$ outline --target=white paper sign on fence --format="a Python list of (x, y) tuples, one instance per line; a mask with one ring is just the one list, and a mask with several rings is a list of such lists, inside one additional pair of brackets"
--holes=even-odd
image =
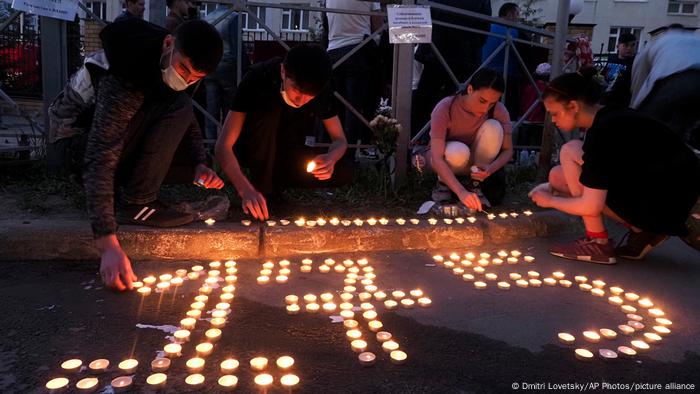
[(390, 5), (387, 7), (390, 43), (395, 44), (420, 43), (430, 43), (432, 38), (432, 23), (429, 6), (404, 5)]
[(59, 19), (69, 21), (73, 21), (75, 18), (78, 6), (78, 0), (12, 0), (12, 8), (16, 10), (32, 14)]

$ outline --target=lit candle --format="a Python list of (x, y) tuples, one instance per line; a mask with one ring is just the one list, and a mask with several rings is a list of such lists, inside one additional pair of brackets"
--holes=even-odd
[(132, 285), (133, 289), (138, 289), (144, 286), (143, 282), (137, 281), (136, 282), (132, 282)]
[(222, 333), (221, 329), (213, 328), (206, 331), (205, 334), (206, 337), (209, 342), (215, 342), (219, 340), (221, 337)]
[(458, 224), (462, 224), (464, 223), (465, 219), (461, 217), (458, 217), (454, 219)]
[(79, 371), (83, 364), (82, 360), (78, 359), (71, 359), (65, 361), (61, 364), (61, 368), (65, 371), (64, 372), (70, 373), (74, 373)]
[(517, 280), (522, 279), (522, 275), (518, 273), (510, 273), (509, 276), (511, 280)]
[(612, 296), (608, 298), (608, 302), (613, 305), (618, 306), (622, 305), (624, 301), (623, 300), (621, 297), (617, 296)]
[(291, 315), (295, 315), (299, 313), (300, 309), (299, 305), (297, 304), (291, 304), (286, 306), (286, 310), (287, 314)]
[(468, 217), (467, 219), (471, 224), (472, 222), (472, 224), (476, 222), (478, 220), (474, 217)]
[(476, 257), (474, 253), (473, 252), (469, 252), (465, 254), (465, 258), (469, 260), (474, 260)]
[(307, 312), (311, 313), (315, 313), (319, 311), (320, 307), (320, 305), (316, 303), (308, 303), (305, 308)]
[(485, 267), (489, 265), (490, 263), (488, 259), (482, 259), (484, 258), (480, 259), (479, 258), (478, 262), (477, 262), (479, 266)]
[(593, 353), (586, 349), (580, 348), (575, 350), (575, 354), (577, 359), (581, 361), (588, 361), (592, 360), (593, 356)]
[(639, 315), (635, 314), (627, 314), (626, 317), (631, 321), (643, 321), (643, 317)]
[(633, 313), (637, 312), (637, 308), (634, 307), (630, 305), (622, 305), (621, 308), (622, 311), (626, 313)]
[(346, 227), (350, 226), (352, 223), (352, 221), (345, 219), (347, 220), (341, 220), (341, 224)]
[(407, 358), (407, 354), (404, 352), (400, 350), (395, 350), (390, 353), (391, 363), (399, 365), (405, 363), (405, 362)]
[(378, 291), (373, 294), (374, 298), (378, 301), (382, 301), (386, 299), (387, 298), (387, 294), (385, 292), (381, 291)]
[(460, 267), (458, 267), (453, 269), (453, 274), (458, 276), (462, 276), (460, 275), (464, 274), (464, 269)]
[(498, 279), (498, 275), (494, 273), (487, 273), (486, 275), (485, 273), (485, 278), (488, 280), (492, 281), (496, 281)]
[(212, 317), (215, 318), (224, 318), (228, 315), (229, 311), (221, 310), (213, 310), (211, 314)]
[(579, 289), (582, 291), (589, 292), (593, 289), (592, 285), (591, 285), (587, 283), (582, 283), (580, 284), (579, 285)]
[(45, 386), (49, 393), (57, 393), (66, 390), (69, 384), (69, 379), (62, 377), (54, 378), (47, 382)]
[(617, 295), (618, 296), (623, 294), (624, 293), (624, 289), (621, 288), (616, 286), (612, 286), (614, 287), (610, 287), (609, 290), (613, 295)]
[(665, 314), (666, 313), (662, 310), (658, 308), (649, 308), (648, 311), (649, 315), (655, 318), (659, 317), (663, 317)]
[(382, 327), (383, 329), (383, 323), (380, 321), (376, 320), (372, 320), (368, 322), (368, 326), (369, 330), (373, 332), (378, 332)]
[(391, 310), (396, 309), (398, 305), (398, 302), (394, 300), (387, 300), (383, 302), (385, 303), (384, 304), (386, 308), (386, 309)]
[(294, 374), (284, 374), (280, 379), (280, 383), (286, 388), (291, 388), (295, 386), (299, 383), (300, 380), (298, 376)]
[(428, 307), (432, 304), (432, 300), (428, 297), (419, 297), (417, 301), (420, 306), (423, 307)]
[(478, 266), (473, 268), (473, 271), (478, 274), (484, 274), (485, 272), (485, 271), (484, 267)]
[(212, 288), (206, 285), (205, 285), (201, 287), (200, 286), (199, 293), (204, 294), (209, 294), (212, 292)]
[(437, 223), (437, 219), (433, 218), (429, 218), (428, 221), (429, 224), (432, 225), (436, 225)]
[(164, 372), (168, 370), (171, 364), (171, 360), (167, 358), (161, 357), (157, 358), (155, 358), (151, 363), (151, 369), (152, 371), (157, 373)]
[(363, 340), (359, 339), (358, 339), (351, 341), (351, 348), (356, 352), (360, 353), (366, 351), (367, 347), (367, 342)]
[(519, 216), (518, 213), (514, 212), (511, 212), (510, 215), (511, 217), (516, 218)]
[(552, 273), (552, 277), (554, 277), (556, 279), (560, 280), (565, 278), (565, 274), (563, 272), (557, 271)]
[(513, 265), (517, 264), (518, 263), (518, 259), (515, 257), (508, 257), (506, 260), (508, 264)]
[(527, 263), (531, 263), (535, 261), (535, 257), (528, 255), (527, 255), (523, 257), (523, 260)]
[(662, 337), (658, 334), (654, 332), (648, 332), (643, 334), (645, 341), (649, 342), (650, 343), (654, 343), (658, 342), (662, 340)]
[[(191, 271), (193, 272), (202, 273), (200, 272), (204, 270), (204, 267), (200, 265), (196, 265), (191, 267)], [(155, 280), (152, 281), (155, 282)]]
[[(216, 286), (219, 280), (218, 277), (209, 277), (205, 279), (205, 283), (207, 286), (214, 287)], [(165, 283), (167, 283), (166, 281)], [(160, 283), (158, 284), (160, 285)], [(158, 287), (160, 288), (160, 286)]]
[(578, 275), (580, 276), (575, 276), (574, 279), (577, 283), (585, 283), (589, 280), (588, 279), (586, 276)]
[(658, 326), (653, 326), (652, 329), (658, 334), (662, 336), (665, 336), (670, 334), (670, 330), (669, 328), (665, 326), (660, 325)]
[(351, 285), (349, 286), (345, 286), (343, 289), (344, 292), (351, 293), (356, 292), (357, 290), (355, 286), (351, 286)]
[(150, 287), (146, 286), (144, 286), (139, 288), (138, 287), (137, 291), (140, 295), (145, 296), (149, 295), (152, 291)]
[(282, 284), (287, 283), (288, 279), (289, 278), (285, 275), (279, 275), (275, 277), (275, 281), (279, 284)]
[(520, 251), (516, 250), (512, 250), (511, 253), (512, 256), (517, 258), (521, 256), (523, 254)]
[(497, 254), (499, 257), (504, 258), (508, 257), (508, 252), (505, 251), (505, 250), (501, 250), (497, 252)]
[(377, 341), (381, 343), (388, 341), (392, 339), (392, 334), (388, 332), (384, 331), (379, 331), (381, 332), (377, 332), (376, 337)]
[(631, 327), (636, 331), (644, 330), (645, 326), (643, 323), (636, 321), (628, 321), (627, 325)]
[(508, 218), (508, 214), (506, 213), (500, 213), (498, 216), (503, 219), (504, 219)]
[(549, 277), (545, 278), (544, 277), (543, 281), (546, 285), (551, 286), (556, 286), (557, 282), (557, 280), (553, 278)]
[(198, 356), (200, 357), (204, 357), (208, 356), (212, 353), (213, 349), (213, 343), (204, 342), (199, 344), (198, 344), (195, 349)]
[(103, 373), (106, 371), (110, 364), (109, 360), (105, 359), (96, 359), (89, 363), (88, 367), (92, 373)]
[(183, 329), (179, 329), (181, 330), (177, 330), (172, 334), (175, 339), (177, 343), (183, 343), (189, 341), (191, 333), (189, 330)]
[(258, 371), (262, 371), (266, 369), (268, 364), (268, 358), (259, 356), (254, 358), (250, 360), (250, 365), (253, 370)]
[(575, 340), (575, 337), (569, 333), (562, 332), (564, 333), (558, 333), (558, 338), (560, 342), (564, 344), (569, 345), (573, 344)]
[(304, 273), (308, 273), (312, 271), (312, 266), (310, 265), (303, 265), (300, 267), (300, 271)]
[(623, 335), (632, 335), (635, 331), (636, 330), (628, 325), (619, 325), (618, 328)]
[(650, 346), (645, 342), (641, 340), (632, 340), (631, 343), (634, 349), (640, 352), (649, 350)]
[(510, 285), (508, 282), (502, 281), (500, 283), (499, 281), (497, 285), (499, 289), (504, 290), (508, 290), (510, 289)]
[(137, 360), (133, 359), (128, 359), (121, 361), (118, 365), (118, 367), (123, 373), (128, 374), (133, 374), (136, 370), (139, 364)]
[(299, 299), (299, 297), (295, 295), (287, 295), (285, 298), (285, 303), (288, 305), (294, 304), (298, 303)]
[(670, 326), (673, 324), (672, 321), (666, 318), (657, 318), (655, 319), (656, 323), (657, 323), (663, 326)]
[(326, 222), (327, 223), (325, 219), (321, 218), (317, 218), (316, 223), (319, 226), (325, 226)]
[(498, 266), (502, 265), (503, 264), (503, 260), (500, 258), (495, 258), (492, 260), (492, 264)]
[(239, 364), (238, 360), (231, 358), (225, 360), (220, 363), (220, 367), (221, 373), (226, 374), (230, 374), (237, 370), (239, 366)]
[(334, 217), (330, 219), (329, 222), (331, 225), (336, 226), (340, 224), (340, 220), (336, 217)]
[(410, 221), (413, 225), (418, 225), (420, 221), (419, 219), (415, 218), (411, 218)]
[(236, 376), (232, 375), (223, 375), (225, 376), (221, 376), (218, 380), (218, 383), (221, 389), (224, 390), (232, 390), (236, 387), (238, 382), (238, 378)]
[(528, 271), (528, 277), (533, 278), (539, 278), (540, 276), (540, 274), (538, 272), (534, 271)]
[(605, 328), (601, 328), (603, 329), (600, 329), (600, 334), (605, 338), (609, 340), (615, 339), (617, 336), (617, 332), (613, 330)]
[(306, 222), (304, 218), (303, 217), (294, 221), (294, 223), (298, 226), (304, 226)]
[(180, 326), (182, 329), (193, 330), (196, 324), (196, 319), (191, 317), (187, 317), (189, 318), (182, 319), (180, 322)]
[(405, 298), (400, 301), (400, 302), (403, 307), (407, 309), (410, 309), (414, 307), (415, 303), (416, 302), (412, 299), (408, 298)]
[(325, 265), (320, 265), (319, 267), (319, 271), (322, 273), (329, 273), (331, 269), (329, 266)]
[(373, 293), (377, 291), (378, 289), (379, 288), (375, 285), (366, 285), (365, 288), (366, 291), (370, 293)]
[(640, 296), (635, 293), (625, 293), (625, 298), (628, 300), (633, 302), (639, 300)]
[(269, 283), (270, 279), (268, 276), (263, 275), (257, 277), (257, 283), (260, 285), (264, 285)]
[(358, 299), (361, 301), (367, 301), (371, 300), (372, 296), (372, 294), (367, 292), (363, 292), (358, 294)]
[(538, 279), (532, 278), (533, 279), (529, 279), (529, 282), (530, 286), (535, 287), (541, 287), (542, 283), (542, 281)]
[(600, 340), (600, 336), (597, 332), (593, 331), (584, 331), (583, 334), (585, 340), (592, 343), (598, 343)]
[(281, 219), (280, 222), (281, 225), (286, 226), (290, 224), (290, 221), (285, 219)]
[(307, 164), (306, 169), (307, 173), (312, 173), (316, 167), (316, 163), (313, 161), (309, 161)]
[(601, 288), (605, 287), (606, 284), (607, 283), (601, 280), (595, 280), (591, 282), (592, 285), (597, 288)]
[(390, 338), (389, 340), (384, 341), (382, 344), (382, 348), (385, 352), (389, 353), (391, 352), (399, 349), (399, 344)]
[(355, 320), (349, 319), (343, 321), (343, 326), (347, 329), (354, 329), (358, 327), (360, 323)]
[(405, 226), (406, 220), (402, 218), (401, 218), (397, 218), (396, 221), (396, 223), (403, 226), (404, 224)]
[(76, 387), (80, 393), (90, 393), (95, 391), (99, 382), (98, 378), (92, 377), (87, 377), (80, 380), (76, 383)]
[(149, 388), (153, 389), (157, 389), (162, 388), (165, 386), (167, 379), (167, 375), (163, 373), (155, 373), (150, 375), (149, 375), (146, 380), (146, 384), (147, 382)]
[(294, 365), (295, 361), (291, 356), (289, 356), (285, 355), (280, 357), (276, 360), (276, 364), (280, 369), (285, 370), (289, 369), (290, 368)]
[(205, 377), (203, 375), (199, 374), (191, 374), (186, 377), (185, 382), (189, 387), (194, 388), (200, 387), (204, 382), (205, 381)]
[(216, 220), (212, 218), (209, 218), (204, 221), (208, 226), (213, 226), (211, 225), (215, 224)]
[(567, 280), (560, 280), (559, 283), (562, 287), (568, 288), (571, 287), (572, 283), (571, 281)]
[(346, 337), (350, 340), (360, 339), (362, 336), (362, 334), (360, 330), (358, 329), (351, 329), (347, 331), (346, 332)]
[(487, 283), (480, 281), (476, 281), (478, 282), (474, 282), (474, 287), (477, 289), (482, 290), (487, 288)]
[(184, 280), (183, 279), (179, 277), (174, 277), (176, 278), (172, 278), (169, 283), (173, 286), (179, 286), (183, 284), (184, 282)]
[(465, 282), (474, 281), (475, 278), (474, 275), (470, 274), (466, 274), (462, 275), (462, 277)]
[(604, 297), (605, 293), (605, 291), (599, 288), (594, 288), (590, 290), (591, 295), (592, 295), (596, 297)]
[(521, 288), (525, 288), (529, 287), (529, 283), (527, 280), (523, 279), (520, 279), (515, 282), (517, 286)]
[(328, 313), (332, 312), (336, 310), (336, 304), (332, 302), (327, 302), (322, 305), (323, 310)]
[(374, 364), (376, 360), (376, 356), (374, 353), (370, 352), (364, 352), (359, 354), (358, 358), (359, 362), (362, 366), (370, 366)]
[(443, 219), (444, 223), (449, 225), (453, 223), (453, 219), (449, 218), (445, 218)]
[(630, 358), (636, 355), (637, 351), (629, 347), (625, 346), (619, 346), (617, 350), (621, 356), (628, 358)]
[(133, 382), (133, 378), (130, 376), (121, 376), (112, 380), (110, 384), (115, 391), (116, 392), (124, 392), (129, 390)]
[(354, 220), (353, 219), (353, 223), (357, 226), (362, 226), (363, 222), (364, 221), (358, 218)]
[(278, 275), (280, 275), (289, 276), (291, 274), (291, 270), (288, 268), (282, 268), (278, 271)]
[(392, 297), (397, 300), (403, 299), (406, 295), (404, 291), (398, 290), (396, 290), (392, 292)]
[(334, 267), (334, 271), (337, 273), (341, 273), (345, 272), (346, 268), (346, 267), (340, 264), (339, 264)]

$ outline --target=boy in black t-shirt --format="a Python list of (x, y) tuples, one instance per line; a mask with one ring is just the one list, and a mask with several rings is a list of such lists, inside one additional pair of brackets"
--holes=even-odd
[[(538, 186), (529, 194), (537, 205), (556, 209), (583, 218), (587, 237), (570, 243), (552, 248), (549, 252), (560, 257), (604, 264), (614, 264), (617, 257), (640, 260), (652, 249), (670, 236), (688, 236), (697, 219), (690, 213), (700, 196), (700, 164), (691, 150), (664, 124), (638, 111), (601, 106), (597, 103), (605, 88), (593, 77), (594, 71), (586, 70), (579, 73), (564, 74), (551, 82), (544, 94), (544, 104), (557, 127), (568, 131), (578, 128), (587, 128), (585, 143), (574, 139), (563, 146), (560, 155), (561, 165), (551, 169), (549, 182)], [(615, 248), (611, 245), (603, 220), (603, 214), (623, 223), (629, 230), (626, 243)], [(690, 234), (690, 245), (697, 245), (697, 234)]]
[[(341, 160), (347, 148), (347, 144), (340, 121), (335, 110), (332, 91), (329, 85), (332, 66), (327, 53), (319, 46), (302, 44), (291, 49), (284, 59), (276, 58), (252, 66), (241, 82), (234, 97), (233, 108), (228, 114), (216, 145), (216, 159), (241, 196), (243, 211), (260, 220), (268, 218), (267, 197), (288, 187), (327, 187), (349, 182), (352, 176), (352, 160)], [(326, 153), (304, 145), (306, 135), (313, 131), (316, 119), (320, 119), (331, 138), (332, 142)], [(242, 167), (250, 169), (250, 180), (243, 174)], [(312, 160), (315, 168), (307, 172), (307, 165)]]

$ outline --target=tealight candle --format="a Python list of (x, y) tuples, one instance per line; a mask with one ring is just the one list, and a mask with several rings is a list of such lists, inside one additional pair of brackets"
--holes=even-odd
[(146, 380), (148, 387), (153, 389), (162, 388), (165, 386), (167, 379), (167, 375), (163, 373), (156, 373), (149, 375)]
[(579, 275), (574, 277), (575, 282), (580, 283), (586, 283), (588, 280), (589, 279), (585, 276), (581, 276)]
[(351, 329), (347, 331), (346, 332), (346, 337), (350, 340), (360, 339), (362, 336), (362, 332), (358, 329)]
[(147, 276), (142, 280), (145, 286), (151, 286), (156, 283), (157, 279), (155, 276), (149, 275), (151, 276)]
[(123, 373), (128, 374), (133, 374), (136, 370), (139, 364), (137, 360), (133, 359), (128, 359), (121, 361), (118, 365), (118, 367)]
[(173, 335), (177, 343), (183, 343), (189, 341), (191, 333), (189, 330), (181, 329), (174, 332)]
[(635, 293), (625, 293), (625, 297), (628, 301), (632, 301), (633, 302), (639, 300), (640, 296)]
[(522, 279), (522, 275), (518, 273), (510, 273), (509, 276), (510, 279), (513, 280), (517, 280)]
[(489, 265), (490, 263), (488, 259), (479, 259), (477, 262), (479, 266), (485, 267)]
[(401, 225), (405, 225), (406, 221), (405, 219), (401, 218), (397, 218), (396, 221), (397, 224)]
[(291, 356), (285, 356), (287, 355), (279, 357), (276, 361), (276, 364), (280, 369), (285, 370), (290, 368), (294, 365), (295, 361)]
[(155, 358), (151, 363), (151, 369), (152, 371), (157, 373), (164, 372), (168, 370), (171, 364), (171, 360), (167, 358), (161, 357), (157, 358)]
[(577, 359), (581, 361), (590, 361), (593, 357), (593, 353), (588, 350), (583, 348), (580, 348), (575, 350), (575, 354)]
[(572, 283), (571, 281), (567, 280), (560, 280), (559, 283), (562, 287), (568, 288), (571, 287)]
[(543, 282), (538, 279), (536, 279), (532, 278), (534, 279), (529, 279), (529, 282), (530, 286), (535, 287), (541, 287), (542, 283)]
[(328, 313), (332, 312), (336, 310), (336, 304), (332, 302), (327, 302), (322, 305), (323, 310)]
[(236, 376), (232, 375), (222, 375), (218, 380), (218, 384), (221, 389), (226, 391), (231, 390), (232, 390), (236, 387), (238, 382), (238, 378)]
[[(364, 312), (363, 313), (363, 318), (370, 321), (376, 319), (377, 317), (377, 312), (373, 310), (368, 310)], [(403, 304), (403, 299), (402, 302)]]
[(347, 268), (342, 265), (339, 264), (334, 267), (334, 271), (338, 273), (342, 273), (345, 272), (346, 269)]
[(504, 258), (508, 257), (509, 253), (504, 250), (501, 250), (497, 252), (497, 255), (502, 258)]
[(374, 353), (370, 352), (364, 352), (359, 354), (358, 358), (359, 362), (362, 366), (370, 366), (374, 364), (376, 360), (376, 356)]
[(653, 326), (652, 329), (658, 334), (662, 336), (665, 336), (670, 334), (670, 329), (669, 329), (665, 326), (660, 325), (658, 326)]
[(278, 271), (278, 275), (290, 276), (289, 275), (291, 274), (291, 270), (290, 269), (285, 267), (286, 268), (282, 268)]
[(478, 220), (474, 217), (468, 217), (467, 220), (468, 221), (473, 224), (474, 223)]
[(383, 329), (383, 323), (380, 321), (376, 320), (372, 320), (368, 322), (368, 326), (369, 330), (373, 332), (378, 332), (382, 327)]
[(624, 301), (621, 297), (617, 296), (612, 296), (608, 298), (608, 303), (618, 306), (622, 305)]
[(194, 328), (196, 324), (196, 319), (191, 317), (187, 317), (189, 318), (182, 319), (180, 322), (180, 327), (183, 329), (190, 330), (194, 329)]
[(529, 283), (528, 281), (523, 279), (520, 279), (515, 282), (517, 286), (521, 288), (525, 288), (529, 287)]
[(429, 218), (428, 221), (429, 224), (432, 225), (436, 225), (437, 223), (437, 219), (433, 218)]
[(605, 338), (609, 340), (615, 339), (617, 336), (617, 332), (613, 330), (605, 328), (603, 328), (599, 330), (601, 335)]
[(211, 225), (215, 224), (216, 220), (212, 218), (209, 218), (203, 221), (209, 226), (213, 226)]
[(417, 301), (420, 306), (423, 307), (428, 307), (432, 304), (432, 300), (428, 297), (419, 297)]
[(220, 367), (221, 373), (226, 374), (230, 374), (237, 370), (239, 366), (239, 361), (235, 359), (231, 358), (225, 360), (220, 363)]
[(316, 303), (308, 303), (305, 308), (307, 312), (311, 313), (315, 313), (319, 311), (320, 307), (320, 305)]
[(76, 387), (80, 393), (90, 393), (96, 390), (99, 380), (94, 377), (87, 377), (80, 380), (76, 383)]
[(518, 263), (518, 259), (515, 257), (508, 257), (506, 260), (508, 264), (513, 265), (517, 264)]
[(355, 314), (352, 310), (348, 309), (344, 310), (341, 310), (340, 315), (343, 319), (347, 320), (348, 319), (353, 319), (355, 315)]
[(363, 222), (364, 221), (360, 219), (357, 219), (353, 220), (353, 223), (357, 226), (362, 226)]
[(535, 258), (533, 256), (527, 255), (523, 257), (523, 260), (527, 263), (531, 263), (535, 261)]
[(558, 338), (560, 342), (564, 344), (569, 345), (573, 344), (575, 340), (575, 337), (569, 333), (562, 332), (564, 333), (558, 333)]
[(649, 350), (650, 348), (649, 344), (641, 340), (632, 340), (631, 343), (634, 349), (638, 351), (639, 352)]
[(316, 223), (319, 226), (325, 226), (326, 222), (327, 223), (325, 219), (321, 218), (317, 218)]
[(266, 369), (268, 364), (268, 358), (259, 356), (254, 358), (250, 360), (250, 365), (253, 370), (258, 371), (262, 371)]
[(583, 334), (585, 340), (592, 343), (597, 343), (599, 342), (601, 337), (600, 336), (597, 332), (593, 331), (584, 331)]
[(300, 271), (304, 273), (308, 273), (312, 271), (312, 266), (310, 265), (303, 265), (300, 267)]
[(285, 298), (285, 303), (288, 305), (290, 305), (298, 303), (299, 299), (299, 297), (295, 295), (287, 295)]
[(414, 299), (406, 298), (400, 301), (401, 305), (405, 308), (409, 309), (414, 307), (415, 303)]
[(205, 285), (201, 287), (200, 286), (199, 293), (204, 294), (209, 294), (212, 292), (212, 288), (209, 286)]
[(352, 303), (346, 302), (344, 302), (339, 305), (339, 309), (344, 310), (352, 310), (354, 306)]
[(500, 283), (499, 281), (497, 285), (499, 289), (504, 290), (508, 290), (510, 289), (510, 285), (508, 282), (502, 281)]
[(357, 288), (355, 286), (349, 285), (351, 286), (345, 286), (343, 289), (343, 291), (348, 293), (352, 293), (357, 291)]
[(313, 161), (309, 161), (307, 164), (306, 169), (307, 173), (311, 173), (314, 171), (316, 167), (316, 163)]
[(358, 299), (361, 301), (368, 301), (372, 299), (372, 294), (368, 292), (363, 292), (359, 294), (358, 295)]
[(257, 283), (260, 285), (264, 285), (269, 283), (270, 279), (269, 277), (265, 275), (262, 275), (257, 277)]
[(167, 282), (169, 281), (174, 277), (170, 274), (163, 274), (159, 276), (159, 280), (162, 282)]
[(609, 349), (599, 349), (599, 356), (603, 359), (607, 361), (614, 360), (618, 358), (618, 356), (616, 352)]
[(605, 287), (606, 284), (607, 283), (601, 280), (595, 280), (591, 282), (592, 285), (597, 288), (601, 288)]
[(197, 310), (201, 310), (205, 308), (206, 304), (204, 302), (200, 302), (199, 301), (195, 302), (190, 305), (191, 309)]
[(370, 293), (373, 293), (377, 291), (378, 289), (379, 288), (375, 285), (366, 285), (365, 288), (366, 291)]
[(217, 309), (212, 311), (211, 316), (214, 318), (224, 318), (228, 315), (229, 311), (225, 310), (219, 310)]
[(439, 263), (443, 263), (444, 261), (444, 257), (441, 255), (435, 255), (431, 258), (433, 258), (434, 262)]
[(62, 377), (54, 378), (47, 382), (45, 386), (49, 393), (57, 393), (66, 390), (69, 384), (69, 379)]
[(626, 315), (626, 317), (631, 321), (643, 321), (644, 318), (642, 316), (635, 314), (630, 314), (632, 313)]
[(655, 321), (659, 324), (663, 326), (669, 326), (673, 324), (672, 321), (666, 318), (656, 318)]
[(398, 305), (398, 302), (394, 300), (387, 300), (383, 302), (385, 303), (384, 304), (386, 308), (386, 309), (391, 310), (396, 309)]
[(299, 382), (300, 380), (298, 376), (294, 374), (285, 374), (280, 378), (280, 382), (284, 387), (289, 388), (296, 386)]
[(329, 273), (331, 269), (329, 266), (325, 265), (320, 265), (319, 268), (319, 272), (324, 273)]
[(410, 290), (409, 294), (413, 297), (415, 298), (419, 298), (423, 296), (424, 294), (424, 292), (420, 289), (412, 289), (414, 290)]
[(183, 279), (179, 277), (174, 277), (176, 278), (172, 278), (169, 283), (173, 286), (179, 286), (183, 284), (184, 282), (184, 280)]
[(221, 337), (222, 333), (221, 329), (213, 328), (206, 331), (205, 334), (206, 337), (209, 342), (215, 342), (219, 340)]
[(137, 281), (133, 282), (132, 283), (132, 288), (134, 289), (138, 289), (144, 286), (143, 282)]
[(461, 217), (458, 217), (453, 220), (459, 224), (463, 224), (465, 220), (465, 219)]
[(473, 271), (478, 274), (484, 274), (485, 272), (485, 268), (480, 266), (478, 266), (473, 268)]
[(348, 220), (341, 220), (341, 224), (346, 227), (350, 226), (352, 223), (352, 221)]
[(517, 258), (521, 256), (523, 254), (520, 251), (516, 250), (512, 250), (511, 253), (512, 256)]
[(138, 287), (137, 291), (140, 295), (145, 296), (151, 294), (152, 290), (151, 288), (147, 286), (144, 286), (139, 288)]
[(618, 296), (624, 293), (624, 289), (621, 288), (616, 286), (612, 286), (614, 287), (610, 287), (609, 290), (613, 295), (617, 295)]
[(336, 226), (340, 224), (340, 220), (336, 217), (334, 217), (330, 219), (329, 222), (331, 225)]
[(359, 339), (358, 339), (351, 341), (351, 348), (356, 352), (361, 353), (359, 352), (364, 352), (367, 348), (367, 342), (363, 340)]
[(508, 218), (508, 214), (506, 213), (500, 213), (498, 216), (503, 219), (504, 219)]
[(605, 295), (605, 291), (599, 288), (594, 288), (590, 290), (591, 295), (595, 296), (596, 297), (602, 297)]
[(397, 300), (403, 299), (406, 295), (405, 292), (404, 292), (400, 290), (396, 290), (392, 292), (392, 297)]
[(458, 267), (453, 269), (453, 274), (458, 276), (462, 276), (460, 275), (464, 274), (464, 269), (460, 267)]
[(279, 284), (282, 284), (287, 283), (288, 279), (288, 276), (284, 275), (279, 275), (275, 277), (275, 281)]
[(410, 221), (413, 225), (418, 225), (420, 222), (420, 220), (415, 218), (411, 218)]
[[(211, 287), (215, 287), (217, 284), (219, 280), (218, 277), (207, 277), (209, 278), (205, 279), (205, 284)], [(160, 286), (160, 283), (159, 284)]]
[(93, 373), (102, 373), (106, 371), (110, 364), (109, 360), (105, 359), (98, 359), (91, 361), (88, 366), (89, 370)]
[(388, 332), (384, 331), (379, 331), (381, 332), (377, 332), (376, 337), (377, 341), (381, 343), (388, 341), (392, 339), (392, 334)]
[(626, 313), (633, 313), (637, 312), (637, 308), (634, 307), (630, 305), (622, 305), (621, 308), (622, 311)]
[(466, 274), (462, 275), (462, 277), (465, 282), (474, 281), (475, 278), (474, 275), (470, 274)]
[(343, 326), (348, 329), (354, 329), (358, 327), (360, 323), (355, 320), (349, 319), (343, 321)]
[(488, 280), (492, 281), (496, 281), (498, 279), (498, 275), (494, 273), (487, 273), (486, 275), (485, 273), (485, 278)]
[(565, 274), (563, 272), (557, 271), (552, 273), (552, 277), (554, 277), (556, 279), (560, 280), (565, 278)]
[(443, 219), (444, 223), (449, 225), (453, 223), (453, 219), (449, 218), (445, 218)]
[(133, 378), (130, 376), (121, 376), (112, 380), (110, 384), (115, 391), (116, 392), (124, 392), (129, 390), (133, 382)]
[(474, 286), (475, 288), (480, 290), (488, 288), (487, 287), (487, 283), (480, 281), (476, 281), (478, 282), (474, 282)]
[(400, 350), (395, 350), (390, 353), (391, 363), (399, 365), (405, 363), (405, 362), (407, 358), (407, 354), (404, 352)]
[(190, 387), (195, 388), (200, 386), (204, 383), (205, 379), (206, 378), (202, 375), (197, 373), (198, 374), (194, 374), (188, 375), (185, 379), (185, 383)]
[(229, 303), (233, 300), (234, 296), (232, 293), (224, 293), (220, 295), (220, 301), (224, 303)]
[(636, 355), (637, 351), (629, 347), (625, 346), (619, 346), (617, 350), (622, 357), (630, 358)]
[(643, 323), (636, 321), (628, 321), (627, 325), (631, 327), (636, 331), (640, 331), (640, 330), (644, 329), (645, 325)]
[(491, 261), (493, 265), (499, 266), (503, 264), (503, 260), (500, 258), (495, 258)]
[(650, 343), (654, 343), (658, 342), (662, 340), (662, 337), (658, 334), (654, 332), (648, 332), (643, 334), (645, 341), (649, 342)]
[(632, 335), (635, 331), (636, 330), (628, 325), (619, 325), (618, 328), (623, 335)]
[(213, 343), (204, 342), (199, 344), (198, 344), (195, 349), (198, 356), (200, 357), (204, 357), (208, 356), (212, 353), (213, 349)]
[(389, 340), (384, 341), (382, 344), (382, 348), (385, 352), (389, 353), (391, 352), (399, 349), (399, 344), (390, 338)]
[(83, 364), (82, 360), (78, 359), (72, 359), (64, 361), (61, 365), (61, 367), (65, 372), (70, 373), (74, 373), (79, 371)]
[(646, 311), (650, 314), (649, 315), (655, 318), (659, 317), (663, 317), (665, 314), (666, 313), (662, 310), (658, 308), (651, 308)]

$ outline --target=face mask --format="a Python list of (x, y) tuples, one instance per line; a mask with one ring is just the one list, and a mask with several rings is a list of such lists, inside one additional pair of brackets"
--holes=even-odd
[(172, 64), (172, 60), (174, 49), (172, 49), (170, 55), (169, 65), (166, 69), (162, 70), (161, 69), (163, 82), (167, 85), (172, 89), (176, 91), (180, 91), (184, 90), (189, 86), (196, 81), (188, 84), (185, 80), (175, 69)]
[(302, 106), (296, 104), (290, 99), (285, 90), (283, 90), (284, 86), (284, 83), (281, 84), (280, 91), (281, 95), (285, 103), (289, 106), (293, 108), (299, 108)]

